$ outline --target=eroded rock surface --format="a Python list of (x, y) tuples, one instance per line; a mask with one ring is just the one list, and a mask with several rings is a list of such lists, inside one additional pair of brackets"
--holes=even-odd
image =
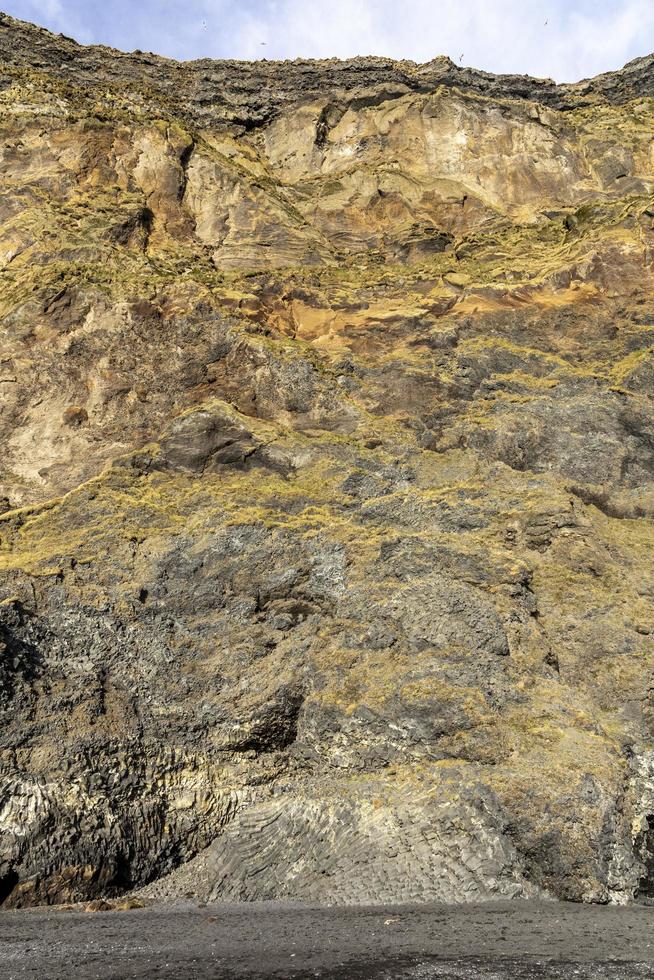
[(0, 902), (11, 907), (144, 890), (153, 895), (362, 903), (534, 896), (619, 903), (654, 894), (653, 470), (654, 466), (654, 93), (650, 58), (573, 87), (464, 70), (441, 58), (422, 66), (387, 61), (177, 64), (154, 56), (79, 46), (1, 15), (0, 265)]

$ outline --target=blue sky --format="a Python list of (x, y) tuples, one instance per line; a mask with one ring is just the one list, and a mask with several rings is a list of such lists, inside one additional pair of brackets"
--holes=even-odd
[(138, 48), (182, 59), (205, 57), (245, 58), (350, 57), (359, 54), (378, 54), (424, 62), (445, 53), (457, 62), (491, 71), (527, 73), (560, 81), (573, 81), (622, 66), (629, 59), (654, 51), (654, 0), (439, 0), (158, 0), (4, 0), (0, 5), (3, 11), (73, 37), (83, 43), (105, 43), (128, 51)]

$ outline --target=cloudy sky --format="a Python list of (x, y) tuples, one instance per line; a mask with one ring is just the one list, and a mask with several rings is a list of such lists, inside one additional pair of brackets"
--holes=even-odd
[(440, 54), (448, 54), (456, 62), (496, 72), (514, 72), (553, 77), (558, 81), (573, 81), (622, 66), (629, 59), (654, 51), (654, 0), (138, 0), (3, 0), (3, 11), (73, 37), (83, 43), (105, 43), (125, 50), (142, 49), (182, 59), (205, 57), (257, 58), (338, 57), (373, 54), (427, 61)]

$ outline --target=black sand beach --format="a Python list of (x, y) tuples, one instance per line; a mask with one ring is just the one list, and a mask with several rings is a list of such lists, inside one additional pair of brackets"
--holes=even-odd
[(215, 905), (204, 907), (180, 905), (119, 912), (56, 911), (43, 909), (0, 913), (1, 980), (176, 980), (254, 978), (389, 980), (393, 978), (447, 978), (451, 980), (637, 980), (654, 977), (654, 908), (639, 906), (625, 908), (523, 902), (450, 907), (323, 908), (266, 903), (244, 906)]

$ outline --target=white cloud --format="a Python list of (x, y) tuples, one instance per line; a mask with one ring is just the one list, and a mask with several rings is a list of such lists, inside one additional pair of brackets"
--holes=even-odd
[(26, 0), (23, 6), (27, 9), (25, 16), (30, 15), (37, 23), (42, 24), (51, 23), (60, 17), (65, 16), (64, 6), (61, 0)]
[(556, 77), (557, 81), (573, 81), (592, 74), (621, 67), (625, 61), (654, 47), (654, 1), (636, 0), (566, 3), (562, 0), (532, 3), (525, 0), (357, 0), (279, 0), (257, 4), (258, 11), (241, 17), (232, 40), (235, 57), (349, 57), (359, 54), (379, 54), (425, 62), (440, 54), (448, 54), (454, 61), (488, 70)]
[[(304, 0), (284, 0), (278, 3), (260, 5), (262, 9), (258, 15), (250, 15), (243, 23), (236, 39), (244, 57), (262, 57), (261, 42), (266, 42), (265, 57), (349, 57), (377, 52), (385, 42), (383, 34), (376, 29), (375, 0), (331, 0), (327, 3), (311, 3)], [(270, 12), (266, 11), (269, 6), (275, 8)]]
[(596, 18), (587, 13), (572, 13), (570, 19), (571, 30), (570, 36), (562, 39), (562, 72), (571, 72), (574, 78), (588, 77), (599, 72), (619, 67), (635, 56), (651, 53), (654, 48), (654, 4), (649, 0), (633, 0), (619, 5), (617, 13), (608, 12), (604, 15)]

